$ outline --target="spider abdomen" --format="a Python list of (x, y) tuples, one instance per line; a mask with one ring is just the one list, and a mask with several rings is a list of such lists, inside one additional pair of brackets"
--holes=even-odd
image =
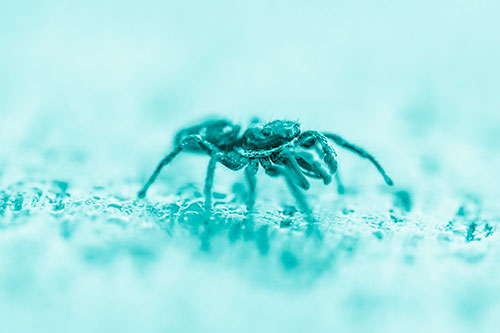
[[(195, 135), (199, 136), (219, 149), (224, 150), (231, 150), (238, 141), (238, 137), (241, 129), (239, 125), (234, 124), (228, 120), (224, 119), (216, 119), (207, 121), (199, 125), (192, 126), (179, 131), (176, 135), (174, 141), (175, 145), (178, 145), (189, 136)], [(187, 147), (187, 149), (192, 152), (203, 152), (202, 148), (196, 145)]]

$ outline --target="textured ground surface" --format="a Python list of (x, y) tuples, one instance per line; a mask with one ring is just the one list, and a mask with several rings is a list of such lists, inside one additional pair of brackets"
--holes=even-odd
[[(495, 55), (500, 51), (497, 17), (498, 6), (494, 1), (459, 7), (454, 2), (409, 4), (368, 2), (348, 5), (327, 1), (311, 8), (297, 2), (260, 5), (217, 1), (206, 7), (193, 3), (173, 6), (148, 1), (136, 6), (115, 3), (103, 7), (98, 2), (68, 5), (64, 2), (50, 1), (44, 3), (2, 4), (0, 34), (7, 46), (0, 56), (0, 325), (2, 332), (139, 332), (230, 332), (420, 331), (429, 330), (443, 332), (496, 331), (500, 324), (500, 241), (500, 181), (500, 103), (498, 92), (500, 72)], [(319, 222), (316, 235), (305, 237), (306, 223), (282, 180), (259, 173), (256, 217), (251, 224), (243, 212), (246, 190), (243, 174), (216, 169), (214, 217), (208, 222), (201, 216), (203, 182), (208, 158), (183, 154), (163, 172), (145, 200), (136, 200), (136, 193), (162, 156), (171, 149), (174, 131), (215, 112), (244, 124), (256, 115), (262, 119), (300, 119), (305, 128), (335, 131), (374, 153), (395, 180), (395, 188), (388, 188), (370, 164), (339, 148), (340, 172), (349, 191), (343, 196), (315, 181), (306, 195)]]

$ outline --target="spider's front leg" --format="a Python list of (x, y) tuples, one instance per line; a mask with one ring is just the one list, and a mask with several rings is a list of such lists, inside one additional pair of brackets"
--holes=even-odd
[(323, 179), (324, 185), (328, 185), (331, 181), (331, 176), (323, 167), (317, 160), (315, 160), (314, 156), (308, 152), (304, 151), (297, 151), (293, 153), (300, 167), (304, 170), (303, 173), (307, 176), (312, 178)]
[(339, 195), (345, 194), (345, 188), (341, 179), (340, 174), (339, 176), (339, 171), (337, 171), (334, 176), (337, 184), (337, 191)]
[(272, 164), (271, 160), (267, 157), (259, 159), (261, 164), (268, 175), (272, 177), (283, 176), (292, 194), (296, 200), (299, 206), (302, 211), (306, 216), (308, 222), (314, 222), (314, 219), (312, 215), (312, 211), (309, 206), (304, 195), (300, 190), (295, 183), (292, 175), (290, 170), (284, 167)]
[[(315, 131), (306, 131), (301, 135), (300, 139), (300, 143), (302, 147), (308, 149), (312, 147), (317, 147), (318, 153), (323, 154), (325, 163), (326, 163), (329, 169), (331, 174), (334, 174), (337, 185), (337, 190), (338, 194), (345, 194), (345, 189), (340, 178), (338, 171), (338, 164), (336, 159), (337, 155), (333, 147), (329, 143), (325, 135), (319, 132)], [(331, 181), (329, 179), (327, 183), (324, 178), (325, 185)]]
[(347, 141), (338, 135), (331, 133), (324, 133), (324, 136), (330, 139), (338, 145), (355, 153), (359, 156), (363, 158), (367, 159), (375, 166), (378, 171), (382, 176), (387, 185), (392, 186), (393, 182), (379, 163), (372, 155), (362, 148), (355, 145)]
[(334, 148), (330, 145), (327, 138), (321, 133), (317, 131), (307, 131), (302, 133), (299, 139), (300, 145), (301, 146), (308, 149), (318, 144), (321, 151), (323, 155), (323, 159), (325, 163), (328, 167), (331, 174), (333, 175), (337, 170), (338, 165), (337, 160), (337, 155)]
[(298, 162), (294, 153), (288, 150), (285, 150), (280, 152), (280, 153), (276, 155), (271, 157), (272, 162), (282, 165), (290, 172), (290, 174), (294, 179), (297, 185), (302, 189), (307, 190), (310, 188), (310, 184), (303, 172)]

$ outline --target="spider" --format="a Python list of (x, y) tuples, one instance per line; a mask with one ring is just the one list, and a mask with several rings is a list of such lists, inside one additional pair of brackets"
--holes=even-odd
[[(376, 168), (382, 176), (387, 185), (392, 186), (393, 182), (375, 158), (363, 149), (348, 142), (338, 135), (330, 133), (323, 133), (313, 130), (301, 131), (299, 122), (283, 120), (276, 120), (261, 124), (252, 124), (240, 137), (241, 127), (225, 119), (214, 119), (180, 130), (175, 136), (174, 142), (175, 148), (165, 157), (160, 162), (144, 186), (138, 193), (138, 198), (144, 198), (149, 187), (154, 183), (162, 168), (169, 164), (182, 151), (210, 155), (204, 189), (206, 212), (211, 210), (212, 189), (215, 169), (217, 162), (234, 171), (245, 168), (245, 174), (249, 189), (247, 200), (247, 210), (252, 212), (255, 201), (256, 191), (256, 175), (260, 165), (270, 177), (283, 176), (291, 192), (295, 198), (301, 210), (307, 215), (311, 216), (311, 210), (301, 190), (307, 190), (310, 185), (307, 178), (321, 179), (326, 186), (331, 182), (331, 176), (335, 174), (338, 185), (338, 190), (341, 194), (343, 190), (337, 171), (337, 154), (328, 139), (338, 145), (355, 153), (361, 157), (369, 160)], [(308, 150), (314, 150), (322, 157), (324, 165)]]

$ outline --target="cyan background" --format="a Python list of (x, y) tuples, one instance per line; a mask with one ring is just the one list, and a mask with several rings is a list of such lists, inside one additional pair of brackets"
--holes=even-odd
[[(214, 331), (280, 329), (287, 331), (343, 329), (465, 331), (470, 329), (493, 330), (498, 323), (500, 287), (497, 282), (499, 249), (497, 235), (465, 244), (462, 229), (451, 231), (452, 245), (444, 246), (436, 240), (461, 206), (473, 205), (471, 217), (478, 225), (496, 226), (499, 220), (500, 114), (500, 5), (498, 1), (105, 1), (4, 1), (0, 2), (0, 187), (4, 203), (0, 235), (1, 309), (7, 316), (0, 321), (11, 331), (25, 331), (37, 326), (62, 332), (77, 324), (84, 330)], [(290, 272), (281, 276), (272, 255), (256, 258), (246, 252), (246, 243), (238, 245), (235, 256), (205, 257), (196, 252), (185, 254), (185, 243), (196, 243), (192, 236), (181, 235), (173, 241), (144, 230), (138, 217), (138, 228), (108, 229), (109, 216), (97, 209), (98, 228), (76, 212), (75, 223), (84, 226), (77, 241), (62, 240), (57, 230), (67, 217), (40, 212), (24, 202), (20, 211), (14, 209), (19, 195), (29, 198), (33, 189), (57, 179), (68, 183), (73, 201), (92, 197), (96, 186), (103, 186), (106, 203), (114, 195), (131, 204), (138, 188), (164, 153), (170, 149), (174, 131), (212, 114), (224, 115), (243, 125), (256, 116), (262, 119), (299, 119), (305, 127), (336, 132), (374, 152), (396, 181), (396, 189), (410, 192), (415, 206), (406, 225), (389, 227), (382, 243), (373, 242), (370, 229), (333, 227), (334, 234), (353, 237), (362, 250), (317, 274), (308, 266), (301, 269), (320, 281), (306, 288)], [(353, 156), (339, 152), (342, 177), (358, 192), (338, 205), (370, 214), (370, 206), (384, 211), (389, 201), (376, 172)], [(187, 180), (202, 186), (206, 159), (188, 156), (180, 158), (152, 189), (152, 203), (172, 202), (177, 189)], [(78, 255), (95, 245), (97, 256), (126, 247), (138, 236), (140, 245), (155, 253), (149, 270), (138, 269), (132, 253), (98, 267)], [(320, 185), (311, 188), (311, 203), (329, 222), (328, 208), (339, 199)], [(220, 168), (215, 190), (225, 194), (240, 177)], [(262, 187), (260, 209), (287, 190), (261, 176), (259, 182), (273, 184), (284, 192)], [(283, 279), (292, 290), (278, 288), (254, 271), (261, 270)], [(411, 251), (416, 263), (407, 266), (398, 255)], [(300, 242), (271, 236), (278, 244)]]

